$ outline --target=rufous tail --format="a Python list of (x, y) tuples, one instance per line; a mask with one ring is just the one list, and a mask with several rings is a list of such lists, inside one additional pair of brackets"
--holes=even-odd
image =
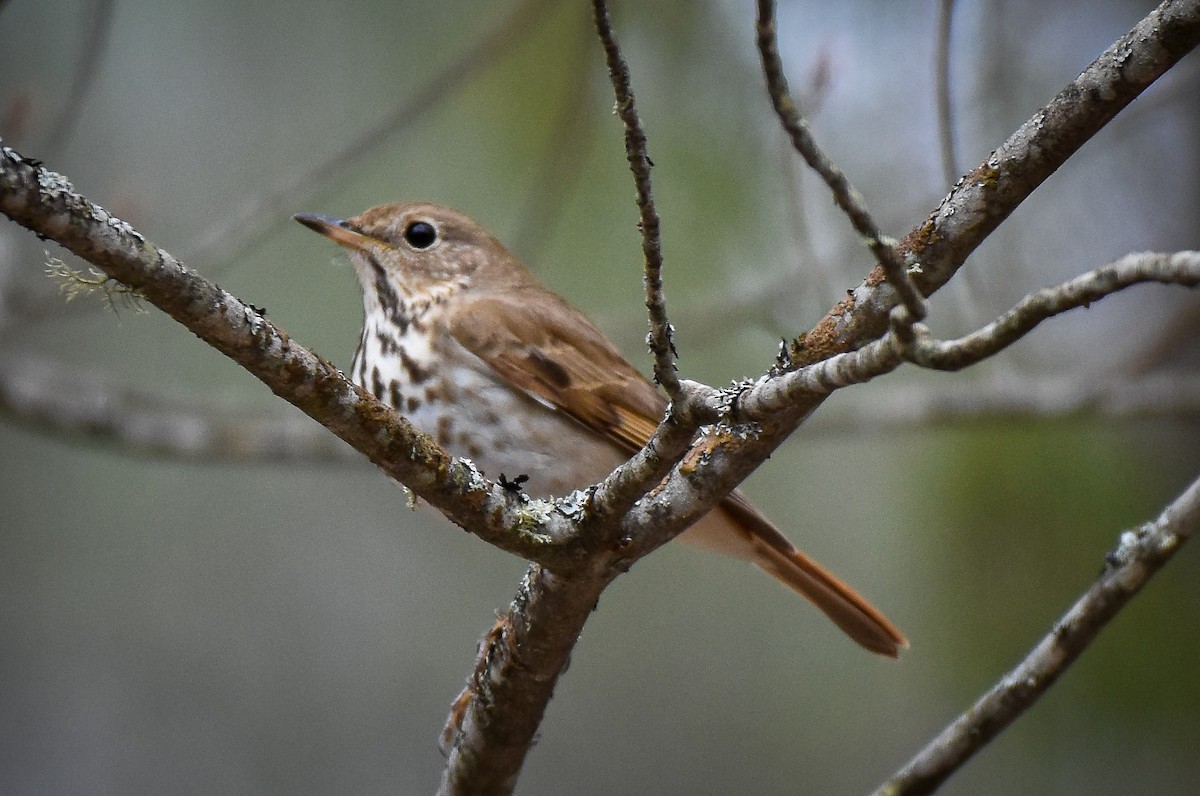
[(761, 514), (739, 493), (735, 492), (717, 509), (744, 537), (749, 546), (747, 558), (762, 569), (809, 600), (850, 637), (868, 650), (894, 658), (909, 645), (904, 635), (877, 609), (856, 591), (790, 543), (774, 525)]

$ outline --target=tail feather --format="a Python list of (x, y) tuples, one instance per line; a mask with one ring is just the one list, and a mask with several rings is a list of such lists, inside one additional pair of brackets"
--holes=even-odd
[(850, 637), (868, 650), (894, 658), (898, 657), (901, 650), (908, 647), (908, 640), (883, 614), (858, 593), (800, 550), (794, 548), (786, 554), (765, 543), (758, 546), (761, 554), (753, 559), (753, 563), (808, 599)]
[(790, 543), (776, 527), (760, 513), (738, 492), (734, 492), (710, 515), (684, 534), (681, 538), (750, 561), (809, 600), (850, 637), (868, 650), (894, 658), (909, 645), (904, 635), (875, 607), (848, 585)]

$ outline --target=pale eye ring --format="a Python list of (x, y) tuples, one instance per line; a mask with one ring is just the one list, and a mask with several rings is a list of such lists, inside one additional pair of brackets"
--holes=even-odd
[(416, 221), (411, 223), (404, 229), (403, 238), (413, 248), (421, 250), (427, 249), (434, 245), (438, 239), (437, 229), (430, 223), (423, 221)]

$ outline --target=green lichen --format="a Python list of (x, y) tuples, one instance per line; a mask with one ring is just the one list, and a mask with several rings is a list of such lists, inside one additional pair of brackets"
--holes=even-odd
[(148, 311), (144, 304), (145, 296), (140, 290), (128, 286), (111, 278), (102, 272), (90, 267), (85, 271), (73, 268), (58, 258), (47, 256), (45, 272), (49, 277), (58, 283), (59, 293), (66, 295), (66, 301), (70, 302), (81, 296), (88, 296), (94, 293), (100, 293), (103, 301), (116, 315), (120, 308), (130, 309), (138, 314), (146, 314)]

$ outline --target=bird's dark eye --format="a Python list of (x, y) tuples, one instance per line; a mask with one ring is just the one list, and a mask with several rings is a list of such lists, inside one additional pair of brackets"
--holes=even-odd
[(436, 228), (432, 224), (422, 221), (410, 223), (405, 229), (403, 235), (404, 239), (408, 244), (417, 249), (426, 249), (436, 243), (438, 236)]

